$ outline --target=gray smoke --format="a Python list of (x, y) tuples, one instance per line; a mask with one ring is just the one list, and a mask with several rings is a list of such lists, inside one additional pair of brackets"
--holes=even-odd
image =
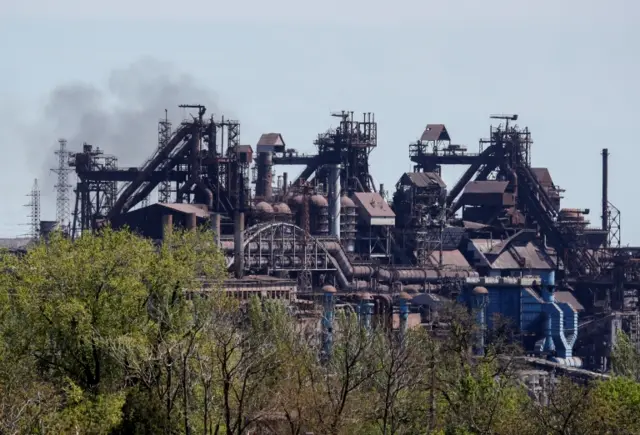
[[(80, 150), (83, 142), (98, 146), (106, 153), (118, 157), (120, 166), (139, 166), (154, 150), (157, 145), (157, 123), (165, 114), (165, 109), (169, 110), (169, 118), (175, 122), (184, 119), (186, 112), (178, 108), (178, 104), (204, 104), (209, 114), (217, 112), (217, 97), (212, 91), (201, 85), (190, 75), (179, 73), (171, 64), (152, 59), (144, 58), (125, 68), (112, 71), (104, 86), (95, 86), (79, 83), (74, 83), (62, 85), (53, 90), (44, 109), (44, 114), (53, 131), (53, 141), (60, 137), (68, 139), (69, 149)], [(52, 160), (48, 162), (48, 168), (55, 166), (55, 157), (51, 149)]]
[[(170, 63), (144, 57), (125, 68), (113, 70), (105, 83), (96, 84), (78, 83), (63, 84), (55, 88), (47, 97), (41, 113), (36, 115), (34, 125), (30, 124), (21, 140), (27, 142), (26, 148), (31, 168), (42, 168), (32, 174), (41, 182), (43, 218), (53, 218), (55, 211), (55, 176), (50, 169), (58, 166), (58, 160), (54, 153), (58, 146), (57, 139), (67, 138), (69, 152), (81, 151), (84, 142), (97, 146), (106, 154), (117, 156), (119, 167), (141, 166), (156, 148), (158, 136), (157, 125), (159, 120), (165, 116), (165, 108), (173, 125), (190, 116), (186, 110), (177, 107), (181, 104), (201, 104), (207, 106), (207, 114), (227, 115), (231, 114), (218, 112), (217, 95), (189, 74), (181, 73)], [(71, 184), (75, 184), (75, 177), (71, 176)], [(23, 191), (28, 191), (29, 186), (25, 185)]]

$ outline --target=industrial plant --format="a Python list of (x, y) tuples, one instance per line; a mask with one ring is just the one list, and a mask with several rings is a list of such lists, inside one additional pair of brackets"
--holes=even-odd
[[(388, 190), (374, 184), (369, 158), (378, 146), (375, 114), (344, 111), (332, 114), (337, 126), (315, 136), (315, 153), (303, 154), (285, 144), (285, 132), (264, 132), (255, 144), (241, 142), (239, 121), (209, 116), (204, 105), (184, 105), (194, 115), (175, 126), (165, 118), (158, 123), (158, 144), (155, 153), (138, 167), (118, 167), (118, 158), (96, 144), (68, 144), (61, 139), (57, 172), (58, 205), (56, 222), (40, 221), (37, 185), (32, 193), (32, 237), (44, 238), (57, 225), (72, 239), (106, 225), (126, 227), (159, 243), (174, 226), (192, 230), (202, 225), (212, 229), (216, 242), (225, 255), (230, 276), (224, 288), (241, 298), (250, 294), (296, 301), (324, 300), (326, 329), (336, 309), (350, 310), (365, 318), (367, 327), (386, 325), (392, 328), (421, 326), (431, 329), (440, 327), (439, 312), (450, 303), (461, 303), (475, 310), (480, 331), (490, 329), (499, 318), (506, 319), (530, 361), (556, 368), (606, 373), (618, 330), (623, 330), (638, 347), (640, 343), (637, 290), (640, 286), (640, 249), (620, 246), (620, 212), (608, 201), (608, 150), (602, 150), (602, 209), (597, 211), (562, 208), (563, 190), (555, 184), (548, 168), (531, 166), (532, 132), (517, 124), (518, 115), (491, 115), (489, 135), (472, 148), (454, 143), (445, 124), (415, 126), (420, 139), (405, 138), (413, 172), (397, 173), (397, 184)], [(447, 164), (468, 167), (456, 184), (447, 187), (441, 175)], [(481, 333), (475, 349), (482, 354), (486, 337)], [(299, 175), (287, 172), (286, 166), (305, 166)], [(599, 221), (590, 223), (587, 218), (596, 214)], [(78, 181), (73, 186), (69, 177), (74, 173)]]

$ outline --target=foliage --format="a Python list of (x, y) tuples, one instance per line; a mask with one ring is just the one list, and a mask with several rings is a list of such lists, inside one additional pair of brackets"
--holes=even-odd
[(321, 358), (322, 341), (317, 319), (298, 320), (281, 301), (252, 299), (247, 303), (227, 297), (220, 287), (226, 276), (225, 260), (207, 231), (174, 232), (161, 247), (130, 232), (105, 229), (72, 242), (55, 233), (48, 242), (32, 247), (23, 257), (0, 253), (0, 415), (0, 434), (37, 433), (159, 434), (231, 434), (262, 433), (293, 434), (495, 434), (640, 434), (640, 355), (622, 335), (612, 355), (616, 377), (583, 385), (563, 379), (550, 386), (546, 402), (532, 399), (519, 381), (514, 364), (518, 351), (506, 326), (489, 332), (490, 343), (482, 357), (472, 353), (477, 334), (471, 315), (456, 308), (440, 314), (447, 328), (436, 331), (414, 329), (404, 332), (365, 328), (356, 314), (342, 309), (335, 314), (332, 353)]

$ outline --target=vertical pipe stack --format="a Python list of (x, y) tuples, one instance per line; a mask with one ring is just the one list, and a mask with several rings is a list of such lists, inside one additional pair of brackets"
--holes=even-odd
[[(555, 301), (554, 289), (555, 283), (555, 271), (551, 271), (546, 275), (541, 276), (542, 286), (542, 293), (543, 301), (547, 303), (554, 303)], [(546, 314), (544, 326), (544, 335), (543, 352), (551, 352), (555, 351), (555, 344), (553, 338), (553, 326), (552, 317), (548, 314)]]
[(256, 196), (262, 198), (266, 201), (270, 201), (272, 197), (272, 152), (260, 152), (258, 156), (257, 173)]
[(399, 321), (400, 331), (403, 337), (405, 336), (408, 329), (409, 304), (411, 296), (404, 291), (399, 294)]
[(284, 196), (287, 192), (288, 186), (288, 174), (289, 173), (285, 172), (283, 174), (283, 180), (282, 193)]
[(329, 209), (331, 230), (330, 235), (340, 239), (340, 206), (341, 208), (340, 199), (340, 164), (331, 165), (329, 180)]
[(187, 222), (186, 224), (187, 230), (191, 231), (195, 231), (197, 226), (197, 215), (194, 213), (189, 213), (187, 216)]
[[(608, 160), (609, 153), (607, 148), (602, 150), (602, 230), (609, 232), (608, 223)], [(608, 244), (608, 236), (607, 238), (607, 246)]]
[(244, 268), (244, 264), (243, 246), (244, 242), (243, 238), (244, 226), (244, 213), (239, 211), (235, 213), (234, 232), (234, 262), (235, 276), (239, 279), (243, 277)]
[(213, 233), (214, 238), (214, 242), (217, 247), (220, 247), (220, 237), (221, 221), (220, 214), (218, 213), (210, 213), (211, 227), (212, 230), (214, 234)]
[(163, 242), (170, 237), (173, 227), (173, 216), (169, 214), (162, 216), (162, 234)]
[(322, 350), (324, 358), (329, 358), (332, 352), (333, 334), (333, 325), (336, 288), (330, 285), (325, 285), (322, 290), (323, 292), (323, 316), (322, 320), (323, 336), (323, 346)]

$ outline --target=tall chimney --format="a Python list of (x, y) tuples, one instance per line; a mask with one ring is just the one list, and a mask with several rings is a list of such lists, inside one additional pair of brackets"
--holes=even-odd
[(340, 189), (340, 164), (330, 166), (329, 181), (329, 208), (331, 229), (330, 234), (335, 237), (340, 238)]
[(256, 193), (256, 197), (262, 197), (265, 201), (270, 201), (272, 196), (272, 152), (260, 152), (258, 155), (257, 174)]
[(609, 232), (608, 221), (608, 214), (609, 209), (608, 204), (608, 157), (609, 155), (607, 147), (602, 150), (602, 230)]
[(283, 196), (287, 193), (288, 185), (288, 176), (287, 172), (284, 172), (283, 175), (283, 183), (282, 192)]
[(235, 213), (234, 232), (234, 260), (235, 276), (239, 279), (243, 277), (244, 267), (243, 245), (244, 241), (243, 239), (244, 225), (244, 213), (239, 211)]

